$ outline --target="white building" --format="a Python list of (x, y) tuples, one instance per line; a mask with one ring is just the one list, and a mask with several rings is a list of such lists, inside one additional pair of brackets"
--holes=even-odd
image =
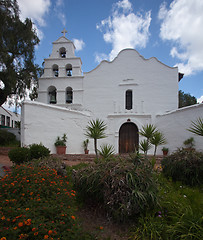
[[(172, 151), (182, 146), (184, 140), (192, 136), (195, 138), (197, 149), (202, 149), (203, 145), (202, 138), (194, 135), (186, 130), (191, 125), (191, 121), (195, 121), (199, 117), (203, 117), (203, 104), (199, 104), (194, 106), (181, 109), (178, 109), (178, 83), (182, 75), (178, 73), (178, 67), (170, 67), (162, 63), (155, 58), (146, 59), (133, 49), (123, 49), (112, 62), (102, 61), (96, 68), (89, 72), (83, 74), (81, 69), (82, 63), (81, 59), (75, 56), (75, 47), (73, 43), (64, 36), (53, 42), (53, 51), (49, 58), (45, 59), (44, 64), (44, 73), (39, 81), (38, 99), (34, 102), (28, 101), (23, 103), (22, 114), (22, 126), (21, 141), (23, 146), (35, 143), (42, 143), (46, 146), (54, 153), (55, 151), (54, 143), (57, 136), (61, 136), (66, 132), (68, 137), (67, 149), (67, 153), (83, 153), (82, 143), (85, 138), (85, 129), (89, 121), (97, 118), (103, 120), (107, 125), (107, 138), (99, 140), (99, 145), (106, 143), (113, 145), (117, 153), (131, 152), (139, 145), (139, 141), (143, 138), (137, 134), (143, 125), (151, 123), (157, 126), (157, 128), (163, 132), (168, 142), (166, 145)], [(90, 153), (93, 153), (93, 144), (89, 143)]]
[(20, 120), (20, 115), (17, 113), (12, 112), (6, 109), (2, 106), (0, 106), (0, 128), (16, 128), (18, 127), (18, 123)]

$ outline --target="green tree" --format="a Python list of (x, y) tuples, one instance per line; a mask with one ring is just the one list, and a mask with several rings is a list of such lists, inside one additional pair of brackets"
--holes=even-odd
[(150, 143), (155, 146), (154, 152), (154, 156), (156, 155), (156, 151), (158, 146), (166, 143), (166, 140), (163, 134), (164, 133), (162, 133), (158, 131), (157, 131), (155, 132), (154, 132), (152, 137), (150, 139)]
[(180, 90), (179, 93), (179, 108), (181, 108), (187, 106), (193, 105), (197, 103), (197, 99), (193, 96), (192, 96), (188, 93), (184, 93), (184, 92)]
[(139, 149), (144, 152), (145, 155), (147, 155), (147, 151), (151, 148), (151, 143), (145, 139), (141, 141), (139, 145)]
[(24, 22), (21, 21), (19, 15), (19, 8), (16, 0), (0, 0), (0, 66), (0, 79), (3, 86), (0, 89), (0, 106), (6, 101), (7, 97), (11, 97), (14, 93), (17, 99), (22, 99), (26, 94), (26, 90), (31, 89), (32, 81), (36, 82), (38, 78), (38, 66), (34, 64), (34, 47), (40, 42), (36, 34), (31, 20), (27, 18)]
[(188, 129), (187, 130), (197, 135), (202, 136), (203, 136), (203, 118), (201, 118), (199, 117), (194, 123), (192, 120), (192, 126)]
[(105, 138), (106, 137), (105, 132), (105, 131), (107, 127), (103, 120), (95, 119), (97, 120), (92, 120), (89, 122), (87, 128), (86, 126), (86, 131), (85, 136), (89, 137), (90, 138), (94, 139), (94, 147), (97, 160), (98, 158), (97, 141), (97, 139)]

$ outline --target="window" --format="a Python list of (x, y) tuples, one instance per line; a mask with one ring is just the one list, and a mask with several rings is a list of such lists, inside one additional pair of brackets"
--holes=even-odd
[(127, 90), (126, 93), (126, 108), (127, 110), (131, 110), (132, 108), (132, 90)]
[(6, 119), (6, 123), (8, 124), (6, 124), (9, 128), (10, 126), (10, 117), (7, 116)]
[(58, 65), (54, 64), (56, 65), (53, 65), (53, 73), (55, 77), (58, 77), (59, 74)]
[(59, 52), (60, 54), (61, 59), (62, 58), (66, 58), (66, 50), (63, 46), (62, 48), (60, 48)]
[(57, 102), (57, 95), (56, 88), (54, 86), (50, 86), (48, 90), (48, 95), (49, 99), (48, 100), (50, 104), (56, 104)]
[(4, 126), (5, 126), (5, 115), (1, 115), (1, 125)]
[(66, 90), (66, 103), (72, 103), (73, 99), (73, 92), (71, 87), (67, 87)]
[(67, 64), (66, 67), (66, 73), (68, 77), (71, 76), (72, 76), (72, 65), (71, 64)]

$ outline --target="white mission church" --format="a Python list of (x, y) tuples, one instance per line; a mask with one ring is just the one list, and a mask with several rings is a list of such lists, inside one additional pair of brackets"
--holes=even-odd
[[(22, 146), (26, 146), (33, 143), (41, 143), (50, 149), (52, 153), (56, 152), (54, 144), (57, 136), (62, 136), (65, 132), (68, 138), (67, 143), (67, 153), (76, 154), (83, 153), (82, 143), (86, 138), (84, 134), (86, 126), (90, 120), (97, 118), (103, 120), (107, 124), (107, 128), (106, 132), (107, 138), (99, 140), (98, 145), (105, 143), (113, 145), (117, 153), (131, 152), (137, 147), (142, 138), (138, 133), (142, 126), (150, 123), (156, 125), (159, 130), (163, 132), (167, 140), (166, 146), (171, 152), (183, 146), (183, 141), (190, 137), (194, 137), (196, 149), (202, 150), (203, 146), (203, 142), (202, 137), (194, 135), (187, 130), (191, 125), (191, 121), (195, 121), (199, 117), (203, 117), (203, 104), (199, 104), (184, 108), (178, 109), (178, 84), (183, 75), (179, 73), (177, 67), (170, 67), (164, 64), (155, 58), (146, 59), (133, 49), (123, 49), (112, 62), (102, 61), (96, 68), (89, 72), (83, 73), (81, 69), (82, 63), (80, 57), (75, 57), (75, 48), (74, 43), (66, 38), (64, 29), (64, 35), (53, 43), (53, 49), (51, 54), (44, 62), (44, 73), (39, 80), (38, 98), (34, 101), (24, 101), (22, 109), (22, 126), (21, 138)], [(90, 153), (94, 153), (93, 144), (90, 139), (89, 147)], [(157, 151), (161, 154), (161, 146)]]

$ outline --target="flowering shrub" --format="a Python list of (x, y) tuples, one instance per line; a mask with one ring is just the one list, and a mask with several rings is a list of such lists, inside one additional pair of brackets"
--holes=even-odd
[(0, 211), (0, 239), (10, 240), (23, 239), (81, 239), (76, 235), (78, 230), (77, 219), (74, 213), (74, 202), (76, 192), (72, 190), (67, 177), (58, 176), (56, 171), (45, 167), (40, 168), (29, 166), (21, 165), (13, 168), (13, 171), (0, 180), (0, 200), (1, 204)]

